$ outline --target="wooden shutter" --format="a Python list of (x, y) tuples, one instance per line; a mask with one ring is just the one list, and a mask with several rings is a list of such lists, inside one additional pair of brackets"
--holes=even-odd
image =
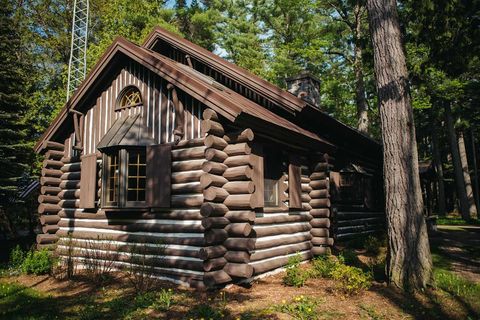
[(97, 158), (96, 154), (89, 154), (81, 157), (80, 197), (80, 207), (86, 209), (90, 209), (95, 208), (95, 204), (97, 189)]
[(253, 181), (255, 186), (255, 190), (252, 196), (254, 199), (253, 204), (254, 202), (256, 208), (264, 208), (264, 162), (262, 146), (257, 143), (252, 145), (252, 152), (251, 156), (252, 161), (251, 163), (253, 171), (252, 181)]
[(298, 157), (292, 155), (289, 160), (288, 177), (288, 183), (289, 203), (289, 207), (295, 209), (301, 209), (302, 207), (301, 192), (302, 194), (301, 185), (301, 169), (300, 162)]
[(172, 161), (171, 154), (171, 144), (161, 144), (159, 145), (152, 145), (147, 147), (146, 168), (146, 198), (147, 206), (157, 208), (166, 208), (170, 207), (171, 199), (171, 165)]

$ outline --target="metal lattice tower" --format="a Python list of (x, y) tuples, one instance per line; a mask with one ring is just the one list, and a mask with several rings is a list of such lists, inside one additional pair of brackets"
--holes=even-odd
[(89, 9), (89, 4), (88, 0), (75, 0), (72, 25), (71, 48), (68, 71), (67, 96), (67, 101), (80, 84), (84, 80), (86, 73), (86, 57), (88, 29)]

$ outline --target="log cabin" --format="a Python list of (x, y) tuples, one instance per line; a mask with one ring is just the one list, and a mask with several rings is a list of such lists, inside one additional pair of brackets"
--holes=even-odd
[(305, 260), (328, 253), (334, 242), (378, 231), (384, 227), (382, 184), (382, 145), (323, 112), (320, 107), (319, 80), (305, 73), (287, 80), (288, 91), (283, 90), (210, 52), (164, 29), (155, 28), (141, 46), (119, 37), (110, 46), (37, 143), (34, 150), (44, 156), (38, 211), (43, 232), (37, 236), (37, 246), (53, 248), (61, 256), (66, 255), (67, 241), (74, 248), (69, 252), (81, 263), (92, 246), (85, 243), (101, 244), (110, 241), (108, 250), (117, 252), (115, 264), (119, 269), (133, 263), (128, 258), (134, 245), (142, 244), (148, 248), (148, 260), (157, 277), (197, 288), (212, 288), (252, 279), (285, 266), (290, 256), (298, 254)]

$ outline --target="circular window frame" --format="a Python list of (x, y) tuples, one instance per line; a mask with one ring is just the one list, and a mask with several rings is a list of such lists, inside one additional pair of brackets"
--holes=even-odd
[[(124, 87), (118, 95), (116, 100), (115, 107), (115, 111), (119, 111), (125, 109), (132, 108), (143, 105), (143, 98), (141, 90), (136, 86), (134, 85), (129, 85), (125, 87)], [(135, 104), (122, 106), (121, 102), (125, 95), (129, 93), (130, 90), (134, 90), (138, 92), (140, 98), (140, 102)]]

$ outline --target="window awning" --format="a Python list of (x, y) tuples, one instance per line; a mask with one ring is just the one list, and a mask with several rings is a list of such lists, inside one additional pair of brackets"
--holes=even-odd
[(147, 127), (142, 123), (142, 119), (138, 113), (137, 115), (122, 117), (116, 120), (111, 127), (97, 145), (97, 149), (101, 151), (109, 148), (131, 146), (129, 147), (138, 146), (146, 146), (155, 144), (154, 139), (149, 135)]

